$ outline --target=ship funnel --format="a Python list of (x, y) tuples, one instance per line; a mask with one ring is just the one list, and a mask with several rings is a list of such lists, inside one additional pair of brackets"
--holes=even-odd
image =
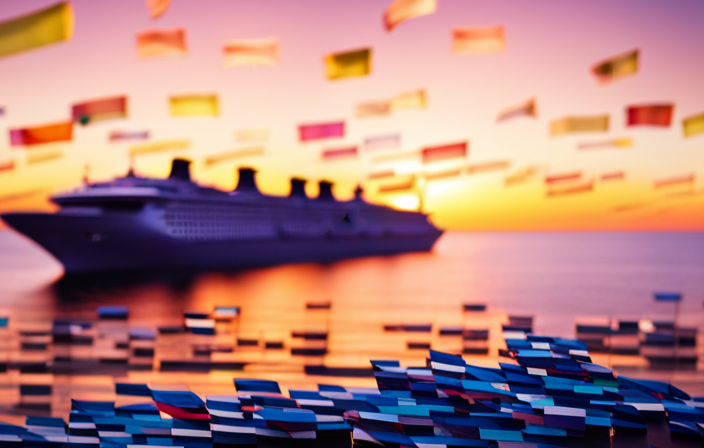
[(323, 180), (319, 182), (319, 194), (317, 198), (319, 200), (332, 201), (336, 201), (333, 195), (332, 190), (333, 183)]
[(308, 198), (306, 194), (305, 189), (306, 180), (299, 178), (291, 178), (291, 189), (289, 197), (297, 197), (306, 199)]
[(354, 191), (354, 195), (355, 200), (360, 201), (364, 201), (363, 196), (364, 191), (361, 186), (362, 185), (357, 185), (357, 186)]
[(234, 191), (241, 193), (260, 193), (256, 184), (255, 176), (256, 172), (253, 168), (239, 168), (239, 178), (237, 186)]
[(191, 181), (191, 178), (189, 169), (190, 161), (185, 159), (177, 158), (172, 161), (171, 173), (170, 171), (169, 179)]

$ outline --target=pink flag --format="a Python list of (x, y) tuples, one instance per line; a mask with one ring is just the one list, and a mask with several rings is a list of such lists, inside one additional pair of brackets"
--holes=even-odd
[(666, 127), (670, 126), (674, 105), (670, 104), (652, 104), (654, 105), (631, 106), (627, 108), (627, 126), (644, 125)]
[(423, 163), (427, 163), (437, 161), (449, 159), (453, 158), (466, 157), (468, 150), (468, 142), (461, 142), (458, 143), (440, 146), (423, 148), (422, 153)]
[(319, 124), (303, 125), (299, 125), (299, 138), (301, 142), (323, 139), (340, 137), (344, 137), (345, 129), (345, 125), (344, 120), (340, 122), (324, 123)]
[(119, 130), (115, 130), (110, 132), (109, 137), (109, 141), (112, 142), (128, 140), (147, 140), (149, 137), (149, 131), (135, 131)]
[(614, 172), (609, 172), (601, 174), (600, 179), (602, 181), (608, 181), (621, 180), (625, 179), (625, 172), (621, 171), (618, 171)]

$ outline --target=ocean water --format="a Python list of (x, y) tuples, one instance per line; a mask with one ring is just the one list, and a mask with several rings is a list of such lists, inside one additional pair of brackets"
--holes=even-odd
[[(534, 316), (534, 333), (574, 338), (576, 320), (590, 318), (674, 320), (674, 305), (654, 302), (655, 291), (673, 291), (683, 293), (677, 323), (704, 331), (704, 233), (499, 233), (447, 232), (432, 252), (347, 260), (327, 265), (311, 264), (290, 265), (235, 273), (202, 273), (189, 276), (111, 274), (98, 277), (64, 279), (60, 265), (32, 242), (10, 231), (0, 231), (0, 316), (11, 317), (6, 341), (24, 332), (50, 328), (55, 319), (96, 322), (96, 307), (104, 305), (128, 305), (130, 327), (148, 328), (183, 325), (184, 311), (212, 312), (215, 306), (239, 307), (240, 315), (232, 322), (218, 328), (218, 336), (159, 336), (152, 369), (132, 369), (101, 373), (110, 377), (88, 392), (67, 379), (54, 392), (52, 414), (63, 415), (68, 396), (111, 397), (111, 379), (124, 377), (133, 380), (187, 383), (193, 389), (204, 392), (232, 391), (231, 374), (167, 372), (158, 367), (162, 360), (242, 362), (245, 376), (281, 380), (285, 386), (309, 387), (312, 382), (327, 382), (372, 386), (372, 378), (321, 378), (305, 373), (305, 366), (368, 368), (368, 359), (398, 359), (407, 364), (423, 364), (428, 348), (460, 353), (463, 338), (443, 336), (439, 329), (449, 326), (490, 330), (489, 355), (471, 355), (465, 358), (479, 365), (496, 365), (502, 325), (507, 315)], [(104, 328), (96, 326), (93, 346), (74, 349), (72, 359), (120, 357)], [(646, 362), (640, 357), (600, 358), (595, 361), (635, 369), (643, 376), (672, 380), (671, 374), (648, 373)], [(52, 353), (29, 352), (10, 344), (5, 355), (11, 360), (51, 360)], [(679, 384), (704, 390), (701, 355), (698, 372), (680, 375)], [(431, 332), (384, 332), (384, 325), (431, 325)], [(327, 341), (307, 340), (293, 335), (301, 331), (326, 333)], [(291, 349), (324, 347), (326, 352), (302, 357), (291, 353)], [(485, 303), (488, 309), (483, 313), (463, 312), (465, 303)], [(309, 310), (306, 303), (330, 303), (330, 309)], [(237, 339), (257, 340), (257, 346), (238, 346)], [(0, 410), (4, 400), (18, 400), (11, 395), (0, 399)], [(203, 347), (217, 348), (204, 354)]]

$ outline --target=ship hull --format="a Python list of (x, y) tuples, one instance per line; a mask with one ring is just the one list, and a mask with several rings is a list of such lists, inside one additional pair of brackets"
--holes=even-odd
[(9, 213), (1, 216), (13, 228), (36, 242), (62, 263), (67, 274), (78, 274), (117, 271), (176, 270), (238, 270), (292, 263), (318, 262), (326, 263), (349, 258), (430, 251), (443, 232), (435, 229), (421, 234), (406, 235), (389, 233), (378, 235), (331, 235), (321, 238), (291, 238), (203, 241), (191, 241), (175, 238), (146, 222), (142, 222), (130, 216), (115, 216), (108, 220), (101, 217), (35, 213)]

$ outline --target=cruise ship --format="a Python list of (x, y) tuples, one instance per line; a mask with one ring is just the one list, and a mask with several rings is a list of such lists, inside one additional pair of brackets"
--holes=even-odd
[(132, 172), (108, 182), (88, 184), (74, 191), (53, 196), (51, 200), (61, 208), (55, 213), (8, 213), (0, 215), (8, 225), (36, 242), (62, 263), (67, 274), (115, 271), (162, 270), (236, 270), (290, 263), (326, 262), (355, 257), (429, 251), (443, 232), (430, 223), (427, 215), (418, 212), (402, 211), (366, 202), (359, 187), (353, 200), (336, 201), (329, 181), (319, 181), (319, 195), (312, 199), (305, 194), (305, 179), (292, 178), (290, 193), (287, 197), (263, 195), (257, 187), (254, 169), (240, 167), (238, 183), (233, 191), (227, 192), (197, 184), (191, 179), (188, 160), (174, 159), (167, 179), (139, 177)]

